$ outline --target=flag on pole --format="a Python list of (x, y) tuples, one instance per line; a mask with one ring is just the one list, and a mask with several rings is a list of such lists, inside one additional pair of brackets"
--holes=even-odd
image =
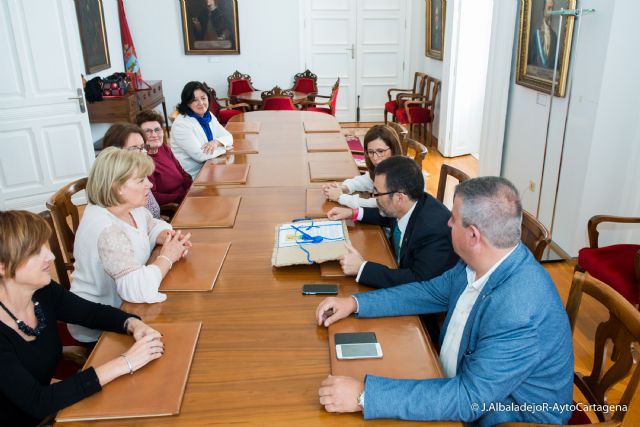
[(125, 72), (135, 74), (136, 80), (141, 80), (141, 73), (136, 52), (130, 32), (123, 5), (123, 0), (118, 0), (118, 8), (122, 43), (123, 49), (123, 55), (125, 70)]

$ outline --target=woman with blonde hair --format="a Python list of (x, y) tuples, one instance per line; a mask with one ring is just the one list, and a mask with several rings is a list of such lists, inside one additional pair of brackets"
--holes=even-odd
[(327, 199), (334, 201), (351, 208), (366, 207), (377, 207), (377, 203), (375, 198), (364, 199), (353, 193), (358, 192), (373, 193), (373, 182), (375, 166), (389, 157), (402, 154), (399, 138), (396, 132), (388, 126), (382, 125), (375, 125), (369, 129), (364, 138), (365, 161), (368, 171), (367, 173), (355, 177), (344, 181), (340, 184), (334, 183), (325, 184), (322, 188), (324, 194)]
[[(102, 151), (96, 160), (89, 174), (86, 191), (89, 202), (77, 231), (74, 246), (74, 270), (71, 283), (71, 291), (84, 299), (109, 305), (119, 307), (123, 300), (135, 303), (154, 303), (164, 301), (166, 296), (158, 291), (161, 282), (174, 263), (187, 254), (190, 243), (190, 234), (183, 235), (180, 231), (174, 232), (168, 223), (153, 218), (145, 207), (151, 185), (147, 177), (154, 169), (153, 161), (145, 154), (111, 147)], [(95, 342), (100, 332), (75, 325), (69, 325), (70, 334), (79, 342)], [(159, 256), (153, 263), (147, 265), (151, 252), (156, 244), (162, 245)]]
[[(101, 390), (102, 386), (120, 376), (132, 373), (163, 354), (164, 349), (160, 334), (132, 315), (112, 307), (87, 301), (78, 297), (51, 280), (50, 264), (54, 257), (46, 245), (52, 232), (47, 223), (38, 215), (24, 211), (0, 211), (0, 426), (29, 426), (39, 424), (43, 419), (72, 404)], [(58, 320), (80, 324), (89, 328), (131, 334), (136, 341), (130, 349), (121, 355), (97, 367), (90, 367), (52, 385), (51, 380), (62, 351), (61, 341), (56, 326)]]

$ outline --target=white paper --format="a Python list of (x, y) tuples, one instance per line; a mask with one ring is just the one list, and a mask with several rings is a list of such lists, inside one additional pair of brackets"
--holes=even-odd
[(320, 236), (323, 238), (322, 242), (346, 240), (345, 238), (342, 221), (307, 221), (284, 224), (280, 226), (278, 235), (279, 235), (278, 247), (281, 248), (294, 246), (302, 244), (313, 244), (314, 242), (304, 237), (303, 233), (313, 237)]

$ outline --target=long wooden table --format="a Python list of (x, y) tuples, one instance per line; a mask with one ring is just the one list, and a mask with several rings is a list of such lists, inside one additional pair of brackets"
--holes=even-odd
[[(202, 327), (180, 414), (175, 416), (95, 422), (100, 425), (119, 426), (173, 425), (186, 426), (219, 425), (300, 426), (385, 426), (393, 424), (408, 426), (424, 424), (387, 420), (364, 421), (361, 413), (337, 415), (326, 412), (318, 401), (319, 384), (331, 371), (327, 329), (316, 325), (314, 312), (322, 297), (301, 295), (301, 288), (304, 283), (339, 283), (340, 295), (344, 296), (368, 289), (355, 283), (352, 277), (321, 278), (319, 265), (271, 268), (271, 259), (275, 225), (305, 216), (306, 188), (310, 185), (308, 175), (301, 173), (307, 157), (301, 120), (311, 117), (320, 120), (335, 120), (332, 116), (309, 112), (251, 112), (232, 120), (260, 121), (260, 153), (243, 157), (252, 167), (248, 184), (193, 188), (190, 194), (241, 195), (242, 199), (234, 228), (192, 230), (194, 242), (231, 241), (231, 245), (213, 292), (173, 293), (161, 304), (124, 304), (123, 309), (138, 314), (147, 322), (203, 321)], [(436, 357), (425, 362), (440, 370)], [(90, 423), (66, 423), (58, 425), (84, 425)], [(427, 338), (425, 345), (432, 348)], [(414, 317), (407, 320), (416, 323)]]

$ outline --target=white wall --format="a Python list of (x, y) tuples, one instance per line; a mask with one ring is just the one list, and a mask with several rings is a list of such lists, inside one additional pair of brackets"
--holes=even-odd
[[(640, 87), (637, 76), (640, 71), (640, 58), (630, 52), (637, 50), (634, 46), (640, 35), (640, 29), (633, 19), (640, 14), (640, 2), (632, 0), (584, 0), (580, 6), (598, 10), (595, 14), (582, 17), (580, 40), (572, 66), (575, 70), (571, 98), (554, 98), (542, 187), (540, 190), (548, 109), (550, 98), (531, 89), (512, 84), (505, 136), (502, 175), (512, 180), (521, 192), (525, 209), (535, 214), (539, 207), (539, 218), (552, 232), (552, 239), (571, 255), (576, 255), (579, 248), (587, 245), (586, 226), (588, 218), (595, 214), (638, 215), (640, 211), (640, 193), (636, 190), (640, 177), (637, 166), (640, 162)], [(639, 241), (640, 235), (627, 232), (603, 236), (605, 241)], [(535, 188), (533, 192), (528, 190), (529, 181), (533, 181)], [(553, 213), (556, 196), (556, 186), (558, 191), (555, 219)], [(562, 155), (562, 166), (559, 180), (557, 175)], [(499, 24), (513, 26), (512, 21)], [(514, 43), (514, 56), (517, 51), (517, 43)], [(543, 192), (538, 204), (539, 191)]]
[[(236, 70), (251, 75), (254, 86), (258, 89), (266, 90), (278, 85), (285, 88), (291, 86), (294, 74), (304, 71), (299, 44), (300, 37), (299, 22), (301, 2), (297, 0), (280, 0), (276, 2), (260, 0), (238, 0), (240, 43), (240, 55), (185, 55), (179, 0), (125, 0), (124, 5), (130, 30), (138, 56), (143, 79), (150, 80), (162, 80), (168, 111), (172, 111), (179, 100), (181, 91), (185, 83), (192, 80), (205, 81), (215, 89), (220, 97), (225, 97), (227, 90), (227, 77)], [(105, 16), (112, 67), (97, 74), (101, 76), (123, 71), (122, 49), (116, 0), (104, 0)], [(92, 125), (92, 134), (95, 140), (101, 138), (109, 125)]]

